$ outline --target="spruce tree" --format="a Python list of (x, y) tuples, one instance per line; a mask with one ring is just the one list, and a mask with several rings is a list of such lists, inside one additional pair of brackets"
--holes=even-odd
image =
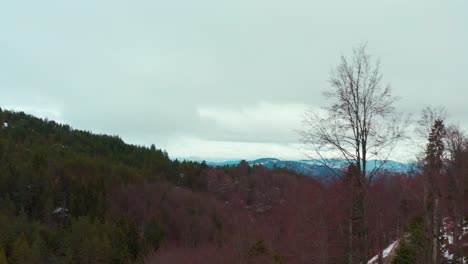
[(425, 261), (428, 263), (438, 263), (440, 256), (440, 230), (441, 226), (440, 211), (440, 195), (439, 179), (442, 172), (444, 147), (445, 128), (443, 120), (439, 119), (436, 119), (432, 127), (428, 138), (428, 142), (426, 150), (424, 174), (425, 178), (425, 184), (424, 188), (425, 192), (424, 202), (425, 212), (425, 229), (427, 244), (430, 245), (426, 252)]
[(6, 256), (4, 251), (3, 248), (0, 248), (0, 264), (8, 264)]
[(22, 233), (16, 240), (13, 244), (10, 260), (11, 264), (26, 264), (33, 263), (31, 259), (31, 253), (29, 245), (25, 235)]

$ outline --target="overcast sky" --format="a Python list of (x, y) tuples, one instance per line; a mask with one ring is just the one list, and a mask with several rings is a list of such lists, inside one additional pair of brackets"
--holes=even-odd
[(441, 104), (447, 107), (454, 121), (468, 129), (468, 1), (394, 0), (317, 1), (305, 0), (238, 0), (232, 1), (210, 0), (165, 1), (151, 0), (16, 0), (0, 2), (0, 107), (19, 110), (70, 124), (75, 128), (121, 136), (126, 142), (148, 145), (152, 143), (168, 151), (171, 157), (195, 157), (211, 160), (241, 158), (276, 157), (286, 159), (303, 158), (294, 129), (300, 128), (301, 115), (307, 108), (327, 105), (321, 93), (329, 87), (327, 81), (330, 71), (339, 61), (340, 54), (349, 55), (353, 46), (367, 42), (369, 53), (381, 59), (385, 82), (391, 83), (395, 95), (402, 97), (398, 105), (403, 111), (418, 112), (424, 105)]

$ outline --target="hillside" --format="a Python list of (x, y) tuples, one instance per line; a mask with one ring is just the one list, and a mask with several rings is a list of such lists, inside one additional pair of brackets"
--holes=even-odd
[[(326, 185), (311, 177), (307, 177), (286, 166), (269, 166), (279, 160), (266, 159), (226, 166), (209, 166), (205, 163), (171, 160), (166, 152), (155, 147), (134, 146), (126, 143), (116, 136), (99, 135), (74, 129), (66, 125), (20, 113), (2, 110), (0, 114), (0, 192), (0, 261), (4, 258), (10, 263), (239, 263), (343, 263), (349, 256), (347, 230), (354, 181), (352, 169), (343, 173), (343, 178), (330, 180)], [(409, 228), (423, 209), (420, 203), (421, 191), (420, 176), (388, 171), (370, 185), (367, 202), (370, 207), (366, 218), (371, 246), (368, 251), (374, 254), (398, 238), (401, 231)]]
[[(138, 237), (144, 234), (128, 228), (134, 225), (121, 218), (109, 219), (109, 192), (118, 187), (163, 181), (186, 186), (196, 185), (196, 180), (189, 182), (201, 169), (200, 164), (188, 162), (179, 163), (169, 160), (167, 153), (152, 146), (147, 147), (125, 144), (118, 136), (97, 135), (90, 132), (75, 130), (69, 126), (52, 121), (39, 119), (27, 114), (1, 110), (0, 115), (0, 200), (0, 248), (6, 255), (11, 263), (22, 263), (22, 258), (28, 258), (35, 263), (65, 263), (72, 259), (77, 263), (85, 258), (92, 259), (118, 260), (122, 263), (139, 257), (148, 243)], [(133, 236), (135, 241), (127, 239), (129, 232), (136, 232)], [(179, 177), (182, 171), (188, 176), (183, 179)], [(90, 251), (81, 256), (85, 246)], [(110, 251), (114, 248), (122, 248), (117, 252)], [(79, 236), (83, 235), (82, 239), (73, 236)]]

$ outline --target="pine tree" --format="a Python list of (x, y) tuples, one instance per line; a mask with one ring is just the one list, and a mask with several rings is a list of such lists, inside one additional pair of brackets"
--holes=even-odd
[(164, 233), (159, 219), (155, 217), (153, 217), (148, 224), (145, 231), (144, 237), (145, 243), (147, 250), (154, 250), (159, 248), (162, 244), (164, 237)]
[(446, 132), (445, 127), (443, 120), (437, 119), (434, 123), (428, 138), (428, 142), (426, 150), (426, 159), (425, 157), (426, 164), (426, 168), (437, 173), (441, 171), (442, 165), (442, 160), (445, 147), (443, 141)]
[(25, 235), (22, 233), (16, 240), (13, 244), (10, 260), (11, 264), (26, 264), (33, 263), (31, 258), (30, 249)]
[(32, 263), (42, 263), (43, 257), (45, 254), (47, 250), (46, 245), (45, 245), (43, 240), (40, 235), (36, 233), (34, 236), (35, 237), (31, 246), (30, 247), (30, 255)]
[(3, 248), (0, 248), (0, 264), (8, 264), (6, 256), (4, 251)]
[(424, 199), (426, 230), (426, 236), (427, 244), (432, 246), (427, 249), (426, 262), (429, 263), (438, 263), (438, 259), (440, 258), (440, 229), (441, 225), (440, 212), (440, 195), (439, 178), (442, 172), (444, 147), (445, 128), (443, 120), (439, 119), (435, 120), (428, 138), (428, 142), (426, 150), (424, 174), (425, 178), (425, 187), (424, 185), (425, 195)]

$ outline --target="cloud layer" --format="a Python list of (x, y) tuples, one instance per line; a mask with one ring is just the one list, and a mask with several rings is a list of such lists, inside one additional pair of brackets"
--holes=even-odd
[(300, 158), (302, 154), (296, 150), (297, 137), (293, 132), (300, 123), (300, 115), (308, 106), (319, 107), (326, 104), (320, 93), (328, 87), (327, 81), (330, 71), (338, 62), (340, 54), (349, 55), (352, 46), (367, 41), (370, 53), (381, 58), (386, 81), (390, 82), (396, 95), (401, 96), (400, 109), (417, 112), (425, 104), (447, 105), (454, 119), (467, 128), (468, 120), (467, 93), (468, 43), (466, 1), (441, 2), (437, 1), (320, 1), (241, 0), (229, 2), (210, 0), (193, 1), (107, 0), (59, 1), (55, 0), (35, 1), (19, 0), (0, 3), (0, 107), (19, 109), (72, 124), (76, 128), (121, 135), (127, 141), (140, 144), (155, 144), (166, 149), (175, 156), (226, 157), (294, 156)]

